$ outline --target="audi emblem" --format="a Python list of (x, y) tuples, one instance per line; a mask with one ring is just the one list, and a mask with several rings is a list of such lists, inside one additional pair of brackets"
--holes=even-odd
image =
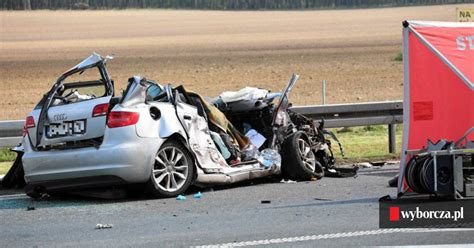
[(53, 121), (63, 121), (67, 119), (67, 115), (64, 113), (60, 113), (62, 114), (55, 114), (53, 117)]

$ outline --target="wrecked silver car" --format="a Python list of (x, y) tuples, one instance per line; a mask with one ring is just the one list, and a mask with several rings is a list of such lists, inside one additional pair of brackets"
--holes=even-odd
[[(330, 141), (324, 137), (328, 132), (323, 129), (323, 122), (316, 126), (313, 121), (290, 110), (288, 97), (298, 78), (294, 74), (281, 94), (254, 88), (245, 88), (237, 92), (225, 92), (214, 99), (206, 99), (198, 94), (187, 90), (182, 86), (174, 87), (170, 84), (162, 86), (151, 80), (136, 76), (129, 79), (127, 87), (121, 96), (114, 96), (114, 84), (107, 72), (106, 65), (107, 59), (95, 53), (63, 74), (45, 95), (26, 119), (22, 144), (14, 149), (19, 155), (7, 178), (23, 177), (27, 195), (37, 198), (43, 194), (86, 188), (126, 184), (141, 184), (150, 195), (157, 197), (169, 197), (181, 194), (191, 185), (201, 186), (233, 183), (250, 179), (278, 175), (297, 180), (306, 180), (323, 177), (325, 172), (333, 170), (334, 162)], [(98, 73), (96, 78), (90, 76), (83, 80), (74, 79), (92, 71)]]

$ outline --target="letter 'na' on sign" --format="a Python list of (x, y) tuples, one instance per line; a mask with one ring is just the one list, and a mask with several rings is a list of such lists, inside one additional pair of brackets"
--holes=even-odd
[(474, 8), (469, 9), (457, 8), (456, 9), (456, 20), (459, 22), (474, 22)]

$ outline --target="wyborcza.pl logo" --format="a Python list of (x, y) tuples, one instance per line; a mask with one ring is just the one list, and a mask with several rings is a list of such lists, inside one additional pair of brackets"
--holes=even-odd
[(419, 200), (406, 200), (402, 199), (393, 201), (381, 202), (379, 204), (379, 224), (381, 228), (414, 228), (419, 227), (423, 228), (430, 227), (434, 228), (438, 227), (442, 228), (451, 227), (474, 227), (474, 201), (453, 201)]
[(460, 209), (455, 211), (427, 210), (422, 210), (418, 207), (414, 210), (400, 210), (400, 207), (396, 206), (390, 206), (389, 209), (389, 221), (400, 221), (400, 218), (405, 219), (412, 221), (416, 219), (451, 219), (456, 222), (459, 219), (463, 219), (464, 213), (464, 207), (460, 207)]

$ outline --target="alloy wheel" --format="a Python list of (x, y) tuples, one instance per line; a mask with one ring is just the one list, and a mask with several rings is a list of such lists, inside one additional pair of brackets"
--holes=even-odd
[(185, 183), (188, 176), (189, 169), (189, 165), (182, 150), (176, 147), (165, 147), (159, 151), (155, 158), (155, 161), (153, 170), (153, 174), (156, 185), (161, 189), (168, 192), (174, 192), (179, 190)]
[(304, 139), (300, 138), (298, 140), (298, 151), (303, 162), (305, 167), (312, 172), (315, 172), (316, 166), (316, 161), (314, 153), (311, 151), (311, 147), (309, 145)]

